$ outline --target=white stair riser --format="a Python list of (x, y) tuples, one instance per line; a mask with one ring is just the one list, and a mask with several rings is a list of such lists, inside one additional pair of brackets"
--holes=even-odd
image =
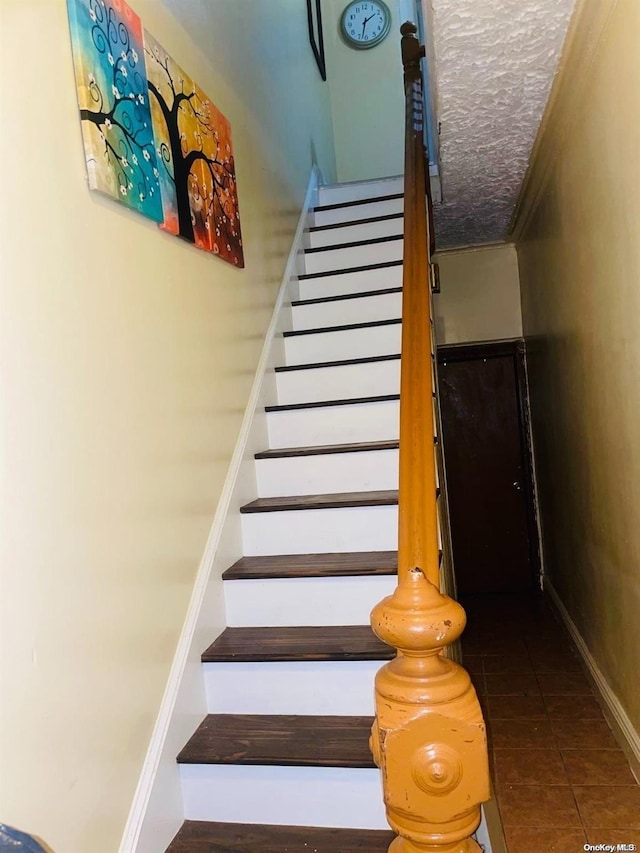
[(268, 413), (267, 418), (269, 437), (269, 445), (272, 449), (356, 442), (363, 442), (399, 439), (399, 402), (395, 400), (372, 403), (272, 412)]
[(215, 765), (180, 765), (185, 820), (354, 828), (389, 829), (385, 817), (379, 772), (376, 768), (369, 769)]
[(359, 577), (288, 578), (224, 581), (227, 625), (231, 627), (309, 626), (369, 625), (371, 611), (376, 604), (395, 589), (397, 581), (396, 576), (367, 576)]
[(394, 176), (378, 180), (361, 181), (323, 186), (319, 188), (318, 197), (318, 205), (338, 204), (350, 201), (372, 198), (400, 193), (404, 192), (404, 176)]
[(352, 273), (345, 273), (299, 281), (300, 300), (321, 298), (349, 293), (360, 293), (372, 290), (398, 287), (402, 286), (402, 264)]
[[(357, 224), (338, 227), (332, 227), (325, 230), (308, 232), (308, 244), (310, 248), (315, 248), (381, 237), (391, 236), (403, 233), (403, 216), (394, 215), (392, 219), (375, 220), (371, 221), (366, 220)], [(355, 219), (362, 219), (357, 214)]]
[(278, 399), (279, 404), (321, 401), (388, 394), (398, 394), (400, 386), (400, 359), (362, 363), (280, 372), (276, 374)]
[(395, 550), (397, 546), (397, 506), (376, 506), (250, 513), (241, 515), (244, 550), (245, 556), (381, 550)]
[(309, 274), (382, 263), (401, 259), (403, 251), (403, 239), (399, 239), (384, 242), (338, 249), (329, 249), (318, 252), (305, 254), (304, 260), (305, 272)]
[(285, 337), (285, 356), (287, 365), (310, 364), (338, 360), (397, 354), (401, 349), (401, 322), (385, 325), (380, 325), (326, 332), (304, 334)]
[(399, 213), (403, 213), (403, 198), (375, 201), (374, 199), (369, 203), (334, 208), (326, 210), (314, 210), (312, 218), (312, 225), (325, 225), (348, 222), (361, 219)]
[(292, 661), (284, 662), (207, 663), (203, 664), (208, 713), (311, 715), (374, 715), (374, 681), (376, 672), (383, 665), (383, 661)]
[(255, 460), (259, 497), (273, 497), (285, 495), (320, 494), (344, 492), (398, 489), (398, 473), (399, 459), (397, 450), (328, 454)]
[(361, 322), (369, 322), (400, 317), (402, 310), (402, 294), (398, 292), (340, 300), (331, 302), (292, 306), (293, 330), (307, 329)]

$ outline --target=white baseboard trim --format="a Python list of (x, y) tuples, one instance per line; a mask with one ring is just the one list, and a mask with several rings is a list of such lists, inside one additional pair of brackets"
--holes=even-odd
[[(194, 654), (194, 645), (203, 616), (203, 607), (212, 583), (219, 582), (213, 571), (238, 483), (239, 475), (246, 457), (255, 414), (262, 397), (265, 378), (271, 367), (273, 344), (279, 331), (282, 310), (289, 298), (290, 283), (297, 279), (299, 256), (303, 248), (303, 236), (309, 213), (316, 202), (318, 187), (324, 182), (320, 171), (315, 165), (311, 172), (304, 202), (259, 360), (240, 429), (203, 555), (196, 577), (191, 598), (173, 662), (119, 849), (119, 853), (155, 853), (166, 848), (182, 822), (183, 806), (174, 751), (172, 772), (169, 779), (160, 779), (159, 774), (162, 762), (166, 760), (167, 744), (173, 744), (172, 725), (177, 709), (184, 715), (185, 693), (195, 695), (194, 707), (186, 710), (196, 721), (206, 714), (204, 698), (204, 676), (198, 667), (191, 666), (198, 660), (201, 649)], [(149, 815), (152, 799), (162, 801), (162, 807), (153, 809), (154, 813), (161, 816), (162, 826), (149, 828)], [(163, 786), (164, 790), (158, 793), (157, 786)]]
[(544, 588), (549, 594), (581, 657), (604, 712), (617, 740), (627, 756), (635, 776), (640, 782), (640, 733), (636, 730), (620, 702), (608, 683), (554, 587), (546, 575), (544, 581)]
[(476, 839), (480, 845), (484, 853), (507, 853), (506, 843), (501, 819), (494, 790), (492, 789), (490, 799), (482, 805), (482, 820), (476, 834)]

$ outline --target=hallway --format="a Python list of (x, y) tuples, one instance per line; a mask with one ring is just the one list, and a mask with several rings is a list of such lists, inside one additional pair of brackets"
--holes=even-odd
[(616, 742), (567, 635), (545, 596), (471, 596), (463, 601), (469, 621), (463, 637), (464, 664), (476, 685), (487, 723), (492, 775), (509, 853), (581, 852), (586, 844), (628, 845), (627, 850), (640, 848), (640, 788), (621, 749)]

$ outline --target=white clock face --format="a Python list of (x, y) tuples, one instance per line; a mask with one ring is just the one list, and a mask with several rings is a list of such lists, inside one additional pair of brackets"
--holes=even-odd
[(372, 47), (381, 42), (389, 32), (391, 18), (389, 10), (385, 4), (379, 0), (353, 0), (344, 10), (341, 20), (341, 30), (344, 38), (350, 45), (360, 48), (367, 48)]

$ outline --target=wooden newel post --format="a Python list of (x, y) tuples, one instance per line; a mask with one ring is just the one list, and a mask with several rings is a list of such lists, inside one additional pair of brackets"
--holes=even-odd
[(461, 605), (439, 591), (439, 557), (434, 446), (433, 392), (429, 278), (430, 238), (425, 190), (427, 174), (423, 146), (423, 99), (420, 60), (424, 53), (416, 37), (416, 26), (407, 23), (402, 26), (402, 54), (405, 73), (406, 117), (403, 309), (400, 410), (400, 447), (398, 585), (396, 591), (377, 605), (371, 615), (373, 629), (381, 639), (398, 649), (398, 656), (379, 671), (376, 678), (376, 717), (370, 742), (373, 756), (381, 770), (387, 819), (398, 835), (389, 853), (472, 853), (481, 849), (471, 837), (480, 822), (480, 804), (489, 798), (489, 776), (485, 727), (477, 696), (466, 671), (443, 654), (444, 649), (460, 636), (467, 620)]

